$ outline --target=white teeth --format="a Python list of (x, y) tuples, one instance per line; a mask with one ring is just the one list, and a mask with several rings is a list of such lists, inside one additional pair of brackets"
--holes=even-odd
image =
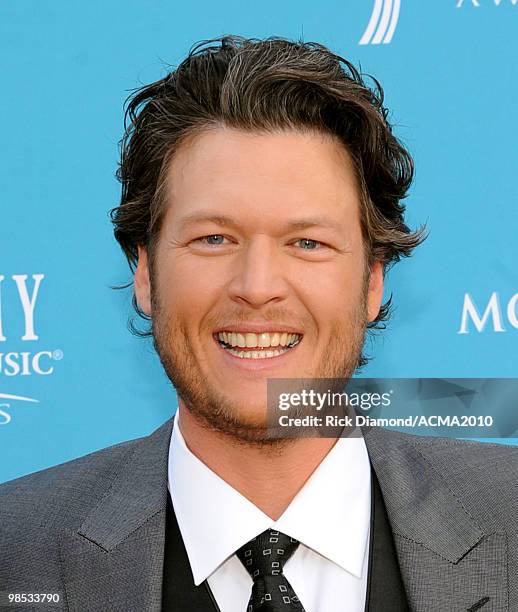
[(268, 333), (261, 333), (258, 338), (259, 346), (259, 347), (263, 348), (271, 346), (270, 345), (270, 334)]
[[(287, 332), (264, 332), (257, 334), (249, 332), (244, 333), (223, 331), (218, 333), (218, 339), (228, 345), (231, 345), (224, 348), (237, 357), (248, 359), (259, 359), (273, 357), (283, 354), (300, 342), (302, 335), (298, 334), (291, 334)], [(257, 350), (239, 350), (244, 348)]]
[(257, 334), (249, 332), (242, 333), (236, 332), (218, 332), (218, 339), (233, 347), (248, 348), (258, 348), (262, 349), (279, 346), (286, 347), (290, 347), (298, 343), (301, 338), (301, 334), (293, 334), (285, 332), (264, 332)]
[(284, 353), (290, 350), (289, 348), (284, 348), (280, 350), (272, 350), (250, 351), (240, 351), (229, 347), (228, 352), (235, 356), (246, 359), (258, 359), (275, 357)]

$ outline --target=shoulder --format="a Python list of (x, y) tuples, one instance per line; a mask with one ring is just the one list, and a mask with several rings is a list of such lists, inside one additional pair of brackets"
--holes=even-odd
[(116, 478), (119, 470), (143, 438), (139, 438), (111, 446), (67, 462), (0, 484), (0, 524), (4, 535), (20, 530), (30, 531), (31, 525), (40, 529), (51, 530), (72, 527), (82, 520), (83, 516), (97, 503)]
[(424, 455), (440, 469), (452, 474), (465, 475), (476, 473), (481, 478), (491, 480), (498, 475), (506, 476), (517, 475), (518, 463), (518, 446), (508, 444), (438, 437), (412, 436), (415, 448)]
[(0, 485), (0, 592), (5, 591), (7, 587), (28, 590), (28, 586), (61, 589), (62, 585), (63, 539), (75, 534), (101, 504), (112, 496), (114, 503), (106, 517), (107, 522), (117, 523), (119, 510), (131, 504), (143, 492), (139, 488), (147, 485), (147, 491), (156, 481), (156, 469), (166, 450), (172, 424), (171, 419), (149, 435), (111, 446), (67, 462), (25, 476)]
[(518, 528), (515, 510), (518, 505), (518, 446), (498, 443), (398, 434), (400, 440), (412, 445), (415, 451), (423, 458), (424, 462), (444, 484), (472, 516), (478, 518), (480, 522), (493, 529), (506, 529), (513, 525)]
[(375, 427), (365, 430), (366, 437), (374, 433), (385, 447), (390, 446), (390, 450), (412, 448), (416, 450), (439, 468), (452, 472), (468, 470), (478, 470), (482, 468), (485, 473), (502, 470), (514, 471), (518, 466), (518, 445), (444, 437), (426, 436), (404, 433), (398, 431)]

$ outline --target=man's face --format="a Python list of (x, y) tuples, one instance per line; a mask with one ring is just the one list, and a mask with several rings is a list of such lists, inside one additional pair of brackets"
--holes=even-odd
[(266, 409), (266, 382), (268, 378), (344, 378), (350, 376), (356, 367), (364, 339), (366, 323), (377, 317), (382, 295), (382, 269), (379, 262), (367, 271), (360, 227), (359, 194), (350, 157), (338, 141), (322, 134), (291, 131), (273, 134), (253, 133), (221, 128), (202, 133), (180, 147), (167, 172), (167, 206), (150, 280), (146, 250), (139, 248), (139, 263), (135, 276), (135, 290), (140, 307), (152, 317), (155, 344), (166, 371), (178, 391), (181, 404), (206, 425), (247, 441), (263, 438)]

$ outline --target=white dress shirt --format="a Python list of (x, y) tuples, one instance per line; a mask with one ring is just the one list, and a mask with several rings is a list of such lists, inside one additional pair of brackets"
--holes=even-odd
[(196, 586), (207, 580), (221, 612), (245, 612), (254, 582), (235, 554), (235, 550), (270, 527), (298, 540), (301, 544), (286, 564), (284, 573), (307, 612), (364, 612), (366, 593), (371, 504), (371, 478), (369, 458), (363, 437), (340, 438), (304, 485), (278, 520), (274, 521), (198, 459), (187, 447), (180, 430), (176, 413), (169, 449), (168, 485), (176, 517), (185, 546)]

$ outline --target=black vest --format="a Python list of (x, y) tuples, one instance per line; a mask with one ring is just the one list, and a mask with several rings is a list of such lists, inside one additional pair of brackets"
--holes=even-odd
[[(366, 603), (365, 612), (407, 612), (409, 609), (397, 559), (393, 538), (381, 492), (374, 470), (372, 470), (371, 531)], [(206, 581), (195, 587), (187, 555), (170, 499), (168, 494), (165, 542), (163, 583), (162, 612), (219, 612), (219, 608)]]

